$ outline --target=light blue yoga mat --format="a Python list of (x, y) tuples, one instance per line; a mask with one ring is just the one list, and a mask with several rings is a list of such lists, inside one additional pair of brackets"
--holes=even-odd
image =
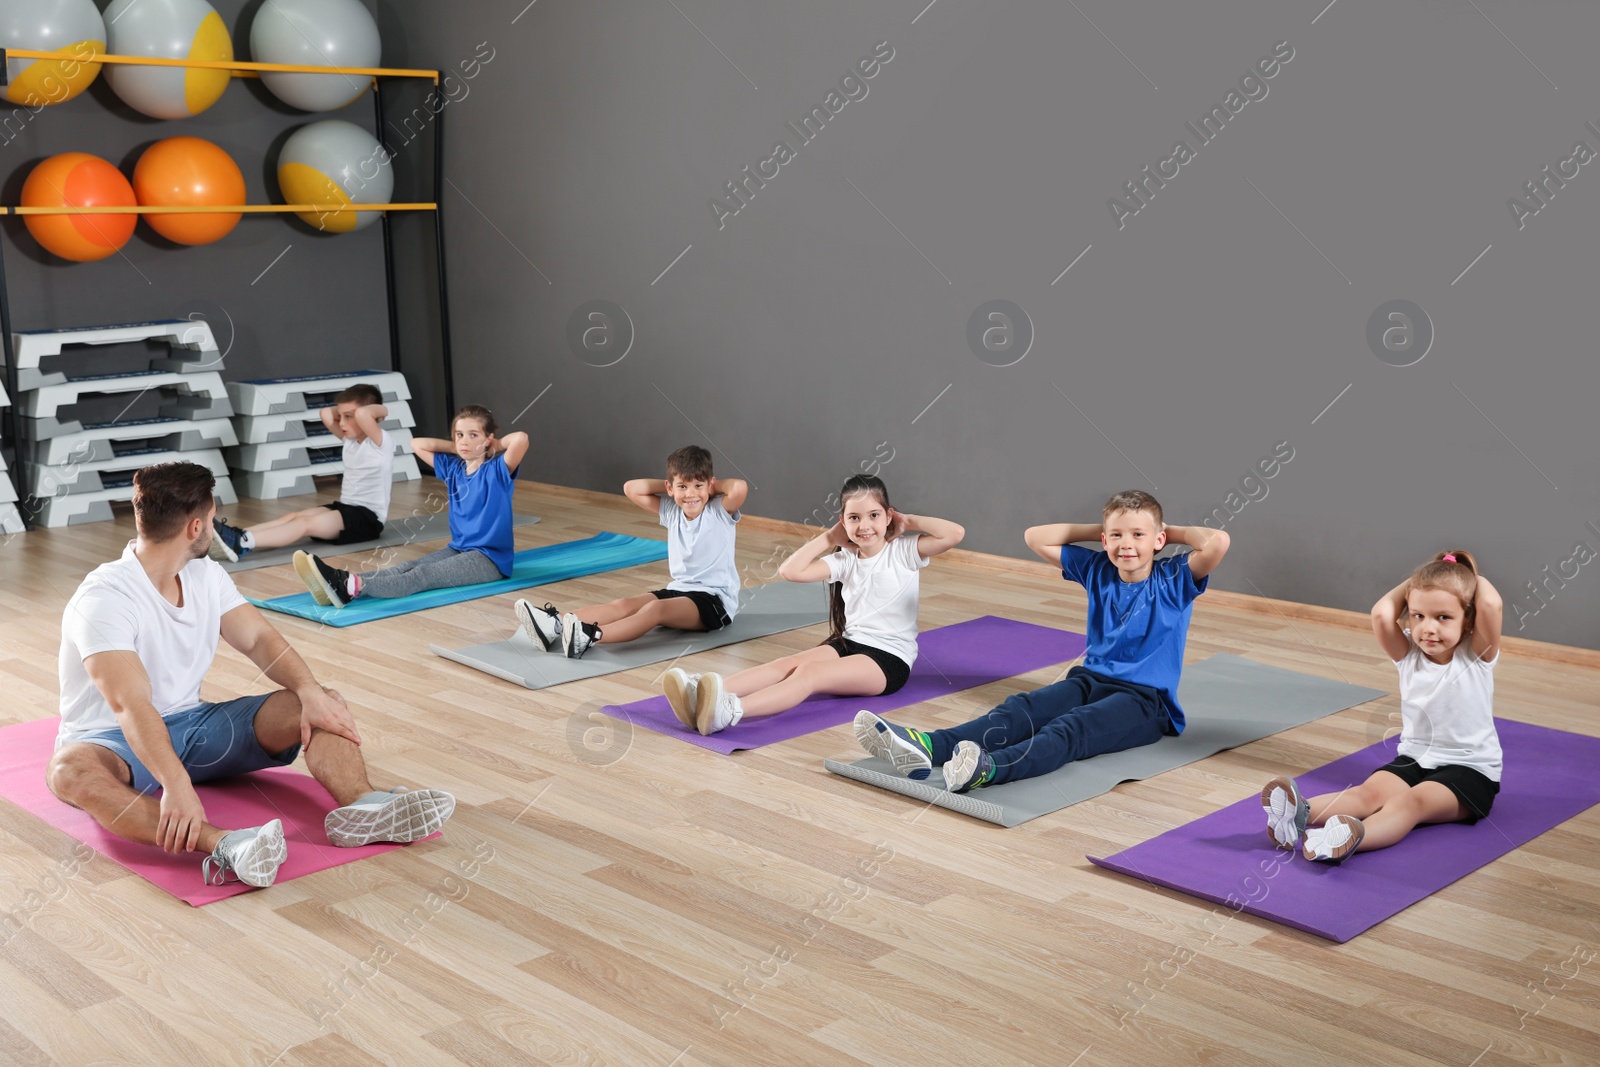
[(604, 532), (587, 539), (524, 550), (515, 554), (512, 576), (497, 581), (428, 591), (408, 597), (385, 599), (362, 596), (342, 609), (319, 606), (309, 592), (264, 601), (251, 599), (251, 603), (263, 609), (289, 614), (339, 628), (561, 581), (668, 559), (666, 542)]

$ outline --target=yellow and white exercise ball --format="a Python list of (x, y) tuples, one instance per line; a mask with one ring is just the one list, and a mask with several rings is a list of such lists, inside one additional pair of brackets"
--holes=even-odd
[[(234, 57), (231, 35), (221, 17), (206, 0), (113, 0), (104, 13), (109, 49), (112, 54), (221, 62), (232, 62)], [(231, 81), (227, 70), (154, 66), (111, 65), (105, 73), (109, 84), (118, 97), (139, 112), (158, 119), (181, 119), (202, 113), (218, 101)]]
[(309, 225), (326, 232), (340, 234), (366, 228), (382, 216), (382, 211), (356, 211), (348, 205), (389, 203), (394, 184), (391, 156), (379, 141), (367, 130), (346, 121), (329, 119), (313, 123), (294, 132), (283, 144), (277, 167), (278, 184), (287, 204), (332, 205), (324, 210), (296, 213)]
[(0, 48), (66, 52), (74, 58), (57, 60), (7, 59), (7, 84), (0, 91), (7, 102), (36, 108), (66, 102), (85, 90), (100, 73), (101, 64), (88, 61), (106, 53), (106, 32), (102, 17), (92, 0), (0, 0)]
[[(375, 19), (360, 0), (266, 0), (253, 19), (250, 37), (251, 54), (255, 62), (348, 69), (377, 67), (381, 59), (381, 40)], [(344, 73), (326, 74), (261, 72), (262, 84), (284, 103), (304, 111), (335, 111), (353, 102), (369, 89), (371, 78)]]

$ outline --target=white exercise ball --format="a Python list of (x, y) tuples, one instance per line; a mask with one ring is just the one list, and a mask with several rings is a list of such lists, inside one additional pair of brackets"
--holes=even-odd
[[(250, 33), (251, 54), (255, 62), (348, 69), (377, 67), (381, 60), (381, 40), (375, 19), (360, 0), (266, 0), (255, 16)], [(372, 80), (368, 77), (342, 73), (326, 74), (263, 72), (260, 80), (276, 97), (293, 107), (308, 111), (331, 111), (345, 107), (366, 92)]]
[(305, 223), (327, 233), (346, 233), (365, 228), (382, 217), (382, 212), (350, 210), (344, 206), (388, 203), (395, 187), (391, 156), (371, 132), (346, 121), (329, 119), (309, 124), (290, 135), (280, 151), (277, 168), (278, 184), (287, 204), (335, 205), (331, 210), (296, 213)]
[[(114, 0), (104, 12), (110, 53), (118, 55), (229, 62), (235, 58), (231, 36), (220, 14), (205, 0)], [(119, 98), (142, 114), (161, 119), (185, 119), (208, 109), (220, 99), (232, 79), (227, 70), (154, 66), (110, 65), (105, 73), (108, 83)]]
[(91, 0), (0, 0), (0, 48), (64, 52), (74, 58), (59, 60), (7, 59), (7, 84), (0, 88), (0, 97), (13, 104), (39, 108), (68, 101), (86, 89), (100, 73), (102, 64), (85, 61), (106, 53), (106, 33), (100, 12)]

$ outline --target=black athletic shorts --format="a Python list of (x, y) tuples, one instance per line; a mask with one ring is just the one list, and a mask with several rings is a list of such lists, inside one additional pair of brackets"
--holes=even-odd
[(719, 630), (729, 625), (731, 621), (719, 596), (710, 592), (666, 589), (652, 591), (657, 599), (685, 598), (690, 599), (697, 607), (703, 628), (707, 631)]
[(1402, 779), (1411, 788), (1425, 781), (1439, 782), (1451, 790), (1468, 812), (1468, 818), (1464, 821), (1470, 824), (1488, 816), (1500, 787), (1499, 783), (1491, 780), (1477, 770), (1459, 765), (1446, 765), (1436, 768), (1425, 768), (1409, 756), (1401, 756), (1379, 769), (1391, 773)]
[(376, 540), (383, 534), (384, 524), (371, 509), (361, 505), (352, 505), (339, 501), (322, 505), (327, 509), (339, 512), (343, 521), (343, 530), (339, 536), (331, 539), (319, 538), (311, 538), (313, 540), (336, 545), (341, 545)]
[(882, 649), (841, 637), (828, 640), (825, 644), (835, 650), (841, 659), (855, 654), (870, 657), (882, 670), (887, 683), (880, 695), (893, 694), (904, 686), (909, 677), (911, 666), (899, 657)]

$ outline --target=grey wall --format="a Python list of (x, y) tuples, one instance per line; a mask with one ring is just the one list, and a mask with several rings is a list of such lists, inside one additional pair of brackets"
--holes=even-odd
[[(1218, 588), (1361, 610), (1438, 548), (1469, 546), (1513, 602), (1506, 628), (1518, 635), (1600, 649), (1600, 501), (1596, 479), (1594, 243), (1600, 232), (1600, 161), (1584, 166), (1520, 227), (1507, 202), (1581, 141), (1600, 152), (1600, 79), (1592, 54), (1600, 11), (1585, 5), (1302, 3), (923, 2), (752, 4), (715, 0), (496, 3), (387, 0), (381, 11), (392, 61), (451, 69), (490, 53), (449, 105), (447, 208), (460, 399), (486, 401), (535, 436), (530, 477), (612, 491), (688, 440), (712, 443), (720, 471), (753, 481), (752, 512), (803, 520), (861, 463), (878, 459), (899, 506), (963, 521), (973, 549), (1023, 556), (1022, 528), (1048, 520), (1093, 521), (1110, 492), (1132, 486), (1156, 492), (1175, 523), (1201, 522), (1280, 441), (1294, 454), (1226, 524), (1235, 548), (1214, 579)], [(995, 298), (1021, 306), (1036, 335), (1028, 352), (980, 359), (966, 340), (969, 316)], [(1392, 299), (1419, 304), (1437, 335), (1419, 363), (1417, 345), (1383, 362), (1368, 344), (1368, 318)], [(624, 308), (635, 337), (620, 363), (569, 345), (569, 319), (594, 299)], [(809, 145), (788, 130), (881, 40), (895, 55)], [(1294, 55), (1207, 145), (1187, 130), (1283, 40)], [(783, 138), (798, 154), (736, 216), (718, 221), (709, 202)], [(1107, 202), (1182, 138), (1195, 157), (1120, 226)]]
[[(67, 263), (43, 251), (15, 217), (0, 223), (15, 328), (26, 330), (199, 316), (211, 322), (226, 353), (225, 377), (243, 379), (389, 365), (389, 340), (380, 227), (342, 236), (323, 235), (292, 216), (246, 216), (230, 236), (210, 246), (187, 248), (169, 243), (141, 223), (123, 253), (92, 264)], [(291, 131), (319, 118), (336, 117), (372, 128), (377, 124), (370, 96), (332, 115), (309, 115), (281, 105), (254, 80), (235, 80), (218, 104), (194, 119), (166, 122), (147, 118), (123, 104), (101, 77), (83, 96), (33, 115), (25, 109), (11, 113), (0, 137), (0, 173), (5, 204), (19, 204), (23, 181), (39, 160), (64, 151), (85, 151), (110, 160), (128, 174), (146, 146), (167, 136), (188, 135), (209, 139), (228, 151), (244, 172), (250, 203), (282, 202), (275, 181), (277, 150)], [(247, 60), (250, 18), (262, 0), (211, 0), (234, 34), (236, 57)]]

